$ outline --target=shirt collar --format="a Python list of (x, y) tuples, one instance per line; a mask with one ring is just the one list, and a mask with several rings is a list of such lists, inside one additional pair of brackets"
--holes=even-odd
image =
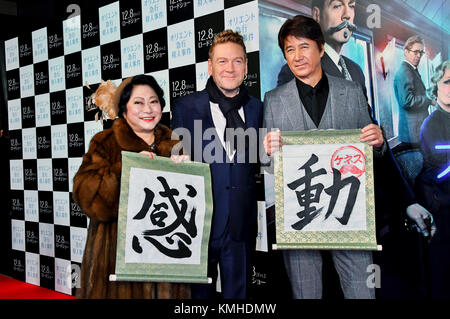
[(411, 67), (415, 70), (417, 70), (417, 67), (413, 65), (408, 61), (405, 59), (404, 62), (409, 63), (407, 64), (411, 65)]
[(296, 80), (297, 88), (301, 91), (304, 96), (306, 96), (312, 93), (313, 89), (317, 92), (318, 91), (322, 90), (328, 83), (327, 77), (325, 73), (326, 72), (322, 72), (322, 76), (321, 78), (314, 88), (311, 86), (303, 82), (296, 78)]
[(338, 65), (340, 57), (340, 54), (337, 52), (330, 46), (329, 46), (326, 42), (324, 46), (325, 54), (326, 52), (337, 67)]

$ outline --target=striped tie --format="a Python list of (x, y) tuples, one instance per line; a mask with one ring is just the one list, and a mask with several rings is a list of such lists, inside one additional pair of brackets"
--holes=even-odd
[(342, 69), (342, 73), (345, 77), (346, 80), (348, 80), (352, 81), (352, 78), (347, 68), (344, 60), (342, 56), (340, 56), (338, 64), (340, 65)]

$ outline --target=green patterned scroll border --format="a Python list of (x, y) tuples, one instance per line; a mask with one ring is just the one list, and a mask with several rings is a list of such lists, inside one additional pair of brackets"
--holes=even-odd
[[(209, 282), (207, 274), (208, 245), (210, 234), (213, 205), (210, 169), (208, 164), (193, 162), (185, 162), (178, 165), (168, 158), (158, 157), (151, 159), (141, 154), (122, 151), (122, 168), (121, 189), (119, 207), (116, 265), (116, 274), (110, 276), (110, 280), (119, 281), (131, 281), (174, 282), (197, 283), (205, 283)], [(139, 168), (156, 170), (200, 176), (204, 178), (205, 196), (205, 216), (202, 239), (200, 265), (182, 264), (155, 264), (125, 263), (125, 249), (127, 218), (129, 187), (129, 180), (131, 168)]]
[[(366, 159), (366, 231), (332, 231), (320, 232), (322, 231), (288, 232), (284, 232), (284, 206), (283, 169), (282, 150), (275, 155), (275, 175), (276, 245), (277, 249), (335, 249), (358, 250), (377, 250), (375, 219), (374, 190), (373, 163), (373, 156), (372, 147), (365, 143), (364, 151)], [(291, 132), (282, 132), (283, 145), (302, 145), (325, 144), (345, 144), (360, 143), (360, 130), (315, 130), (313, 131)]]

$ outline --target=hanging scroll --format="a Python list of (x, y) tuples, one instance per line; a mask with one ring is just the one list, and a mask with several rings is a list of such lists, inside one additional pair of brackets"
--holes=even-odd
[(207, 283), (207, 256), (213, 204), (212, 200), (210, 170), (207, 164), (188, 162), (177, 164), (166, 158), (160, 157), (149, 159), (138, 153), (122, 152), (122, 168), (121, 191), (119, 209), (117, 254), (116, 261), (116, 274), (111, 276), (109, 280), (124, 281), (186, 282)]
[(275, 195), (276, 217), (276, 247), (280, 249), (349, 249), (376, 250), (375, 219), (372, 148), (359, 140), (360, 130), (333, 130), (303, 132), (282, 132), (283, 147), (275, 156)]

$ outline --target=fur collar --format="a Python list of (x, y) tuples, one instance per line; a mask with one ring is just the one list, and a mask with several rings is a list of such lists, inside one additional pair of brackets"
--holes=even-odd
[[(112, 128), (117, 142), (122, 150), (137, 152), (145, 150), (149, 151), (151, 150), (150, 146), (146, 142), (136, 135), (124, 118), (119, 118), (114, 121)], [(157, 155), (166, 156), (170, 156), (170, 152), (172, 148), (179, 140), (177, 139), (172, 140), (172, 131), (164, 125), (158, 124), (154, 132), (155, 136), (154, 145), (154, 151)]]

